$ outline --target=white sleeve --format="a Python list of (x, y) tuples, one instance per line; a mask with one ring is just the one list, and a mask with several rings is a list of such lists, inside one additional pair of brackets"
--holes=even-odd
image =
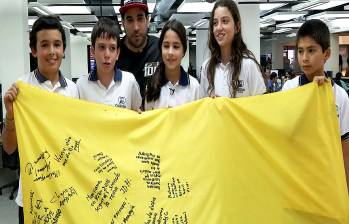
[(292, 82), (289, 80), (287, 80), (284, 84), (281, 91), (285, 91), (286, 90), (291, 89), (290, 83)]
[[(343, 88), (342, 95), (343, 99), (339, 114), (340, 125), (341, 135), (342, 140), (348, 139), (349, 137), (349, 98), (347, 94)], [(339, 88), (341, 88), (340, 86)], [(338, 97), (337, 95), (336, 97)]]
[(200, 91), (199, 89), (200, 94), (200, 98), (203, 98), (208, 97), (208, 85), (209, 87), (207, 76), (207, 70), (208, 60), (201, 65), (200, 72)]
[(78, 92), (78, 98), (81, 99), (85, 99), (83, 92), (82, 84), (83, 80), (82, 81), (83, 77), (81, 77), (79, 78), (78, 79), (76, 83), (77, 88)]
[(132, 77), (132, 88), (131, 86), (132, 92), (132, 96), (131, 109), (136, 111), (141, 108), (142, 102), (142, 98), (140, 93), (140, 89), (138, 84), (134, 77)]
[(201, 99), (201, 94), (202, 96), (200, 86), (198, 82), (194, 77), (193, 79), (193, 83), (194, 89), (193, 94), (194, 98), (193, 96), (193, 101), (195, 101)]
[(75, 86), (74, 91), (74, 98), (79, 99), (79, 97), (80, 99), (78, 90), (77, 86)]
[(64, 78), (67, 84), (67, 86), (65, 88), (69, 91), (69, 95), (67, 96), (74, 98), (79, 99), (79, 93), (78, 89), (77, 84), (70, 80), (71, 79)]
[[(247, 67), (249, 73), (248, 77), (249, 77), (248, 83), (248, 87), (250, 91), (249, 95), (251, 96), (260, 95), (266, 93), (266, 89), (265, 82), (263, 78), (262, 74), (259, 67), (256, 63), (256, 62), (251, 59), (248, 59), (249, 63), (246, 65), (248, 65), (248, 69)], [(241, 68), (244, 69), (246, 68)]]

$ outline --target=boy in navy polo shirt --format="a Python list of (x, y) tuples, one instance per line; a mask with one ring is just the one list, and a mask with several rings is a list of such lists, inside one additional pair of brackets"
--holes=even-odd
[[(288, 80), (284, 85), (282, 90), (292, 89), (314, 81), (322, 84), (325, 78), (324, 65), (327, 60), (330, 56), (330, 33), (326, 24), (320, 20), (307, 20), (300, 28), (297, 34), (297, 54), (298, 62), (305, 73), (291, 80)], [(346, 171), (347, 181), (347, 185), (349, 180), (349, 106), (349, 99), (344, 89), (333, 82), (332, 84), (339, 121), (340, 130), (344, 162)]]
[(142, 101), (138, 84), (133, 74), (119, 69), (117, 68), (116, 64), (120, 51), (120, 46), (119, 29), (117, 24), (109, 18), (100, 18), (94, 27), (91, 36), (91, 45), (92, 53), (96, 61), (96, 65), (93, 71), (89, 75), (80, 77), (77, 82), (78, 89), (80, 98), (88, 101), (100, 103), (118, 107), (136, 110), (137, 111), (141, 106)]

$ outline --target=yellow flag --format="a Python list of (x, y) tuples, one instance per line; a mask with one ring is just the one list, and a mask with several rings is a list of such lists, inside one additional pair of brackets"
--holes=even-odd
[(174, 108), (156, 110), (139, 114), (135, 112), (64, 97), (20, 83), (20, 90), (15, 105), (15, 117), (21, 164), (25, 223), (85, 223), (181, 224), (185, 223), (198, 224), (349, 224), (349, 207), (337, 116), (330, 83), (322, 87), (312, 84), (285, 92), (247, 98), (229, 99), (225, 98), (207, 99)]

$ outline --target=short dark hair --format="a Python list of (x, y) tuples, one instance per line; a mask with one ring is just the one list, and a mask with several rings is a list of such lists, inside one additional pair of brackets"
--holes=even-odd
[(276, 72), (272, 72), (270, 75), (270, 80), (275, 79), (273, 78), (277, 78), (277, 73)]
[(299, 29), (297, 33), (297, 38), (296, 42), (298, 47), (299, 40), (302, 38), (308, 37), (312, 38), (315, 42), (321, 46), (323, 52), (329, 48), (330, 46), (330, 33), (328, 28), (326, 24), (322, 21), (318, 19), (312, 19), (312, 20), (305, 21)]
[(109, 18), (103, 17), (101, 18), (99, 18), (99, 19), (94, 26), (91, 35), (91, 42), (92, 46), (94, 46), (97, 38), (102, 37), (107, 37), (108, 39), (112, 38), (117, 40), (117, 46), (119, 49), (120, 37), (119, 25), (115, 22)]
[(57, 30), (61, 33), (63, 44), (63, 48), (65, 51), (66, 45), (66, 41), (65, 32), (63, 26), (62, 26), (58, 17), (53, 15), (43, 15), (45, 16), (40, 16), (34, 23), (30, 32), (29, 38), (30, 40), (29, 47), (36, 50), (37, 38), (37, 33), (42, 30)]
[(342, 73), (341, 72), (337, 72), (335, 78), (336, 80), (340, 80), (342, 76)]

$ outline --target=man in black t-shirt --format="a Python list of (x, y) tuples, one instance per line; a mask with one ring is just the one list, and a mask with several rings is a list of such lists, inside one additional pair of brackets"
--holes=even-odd
[(121, 41), (120, 46), (120, 54), (117, 63), (119, 69), (133, 73), (140, 87), (142, 97), (144, 101), (145, 84), (147, 77), (151, 76), (154, 72), (161, 59), (158, 43), (158, 38), (154, 36), (148, 35), (148, 28), (149, 22), (148, 13), (147, 0), (121, 0), (120, 12), (122, 17), (122, 22), (126, 35)]

